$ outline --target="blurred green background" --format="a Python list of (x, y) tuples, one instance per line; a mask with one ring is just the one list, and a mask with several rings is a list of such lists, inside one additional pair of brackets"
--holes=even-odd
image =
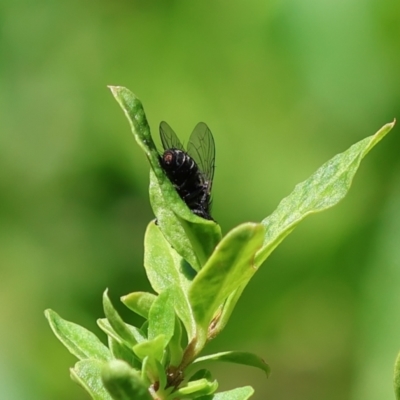
[[(94, 321), (102, 315), (101, 294), (107, 286), (116, 305), (120, 296), (136, 290), (150, 290), (142, 267), (144, 230), (153, 217), (148, 198), (148, 164), (134, 141), (125, 117), (105, 85), (122, 85), (131, 89), (143, 102), (154, 136), (158, 138), (158, 124), (164, 118), (186, 141), (197, 121), (206, 121), (214, 134), (217, 151), (213, 214), (225, 232), (243, 221), (260, 221), (274, 210), (281, 198), (328, 159), (400, 116), (400, 2), (392, 0), (335, 2), (250, 0), (246, 2), (206, 1), (97, 1), (1, 0), (0, 11), (0, 399), (87, 399), (86, 394), (69, 379), (68, 369), (76, 361), (53, 336), (42, 313), (48, 307), (104, 337)], [(227, 350), (253, 351), (263, 356), (273, 369), (269, 380), (258, 370), (232, 365), (211, 366), (223, 390), (249, 384), (256, 388), (255, 400), (371, 400), (392, 399), (392, 367), (400, 345), (400, 168), (399, 159), (400, 137), (397, 128), (366, 158), (348, 197), (336, 208), (306, 220), (271, 256), (247, 288), (226, 330), (207, 348), (208, 352)], [(131, 323), (133, 317), (120, 306), (121, 313)]]

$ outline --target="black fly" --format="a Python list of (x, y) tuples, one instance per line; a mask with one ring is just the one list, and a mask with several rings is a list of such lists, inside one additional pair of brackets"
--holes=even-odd
[(215, 165), (215, 144), (211, 131), (205, 123), (201, 122), (196, 125), (190, 137), (186, 150), (171, 127), (164, 120), (160, 124), (160, 135), (164, 151), (160, 159), (160, 163), (167, 176), (174, 186), (179, 195), (193, 213), (201, 217), (209, 220), (213, 220), (210, 214), (211, 204), (211, 191)]

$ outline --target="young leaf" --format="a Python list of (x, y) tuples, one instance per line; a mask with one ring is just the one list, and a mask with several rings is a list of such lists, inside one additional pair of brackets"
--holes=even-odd
[(113, 329), (122, 340), (129, 346), (133, 346), (138, 342), (134, 336), (131, 331), (124, 322), (121, 318), (118, 313), (114, 308), (108, 296), (108, 291), (106, 290), (103, 295), (103, 308), (106, 316), (110, 324)]
[(213, 393), (217, 390), (218, 386), (217, 381), (210, 382), (206, 379), (198, 379), (200, 380), (192, 381), (188, 382), (185, 386), (181, 387), (177, 390), (170, 394), (167, 398), (167, 400), (171, 399), (178, 399), (182, 397), (186, 399), (192, 399), (200, 397), (200, 396), (209, 395)]
[[(196, 372), (196, 373), (191, 376), (188, 381), (193, 381), (201, 379), (206, 379), (209, 381), (211, 381), (213, 379), (210, 371), (206, 369), (201, 369), (197, 371)], [(185, 375), (190, 374), (190, 368), (187, 368), (185, 371)]]
[(158, 382), (158, 386), (163, 392), (167, 384), (167, 377), (165, 369), (164, 369), (162, 364), (156, 360), (155, 365), (156, 365), (158, 377), (157, 376)]
[(260, 266), (270, 254), (294, 229), (306, 216), (325, 210), (335, 205), (345, 197), (362, 160), (365, 156), (393, 127), (395, 122), (384, 125), (375, 135), (366, 138), (355, 144), (346, 151), (335, 156), (321, 167), (305, 181), (297, 185), (291, 194), (282, 200), (275, 211), (268, 217), (261, 222), (266, 227), (266, 232), (262, 248), (258, 252), (256, 258), (256, 265)]
[(143, 292), (134, 292), (121, 297), (121, 301), (130, 309), (139, 315), (147, 319), (151, 307), (157, 297), (157, 296), (151, 293)]
[(168, 289), (161, 293), (154, 302), (150, 310), (149, 314), (148, 339), (151, 340), (155, 338), (160, 335), (164, 335), (165, 341), (164, 345), (164, 349), (166, 348), (169, 342), (172, 337), (174, 332), (175, 320), (175, 314), (172, 302), (172, 296), (170, 291)]
[(90, 395), (93, 400), (112, 400), (112, 398), (105, 388), (101, 379), (101, 373), (103, 366), (104, 368), (105, 363), (98, 360), (88, 359), (77, 362), (74, 367), (70, 369), (71, 378), (87, 391)]
[(97, 360), (106, 361), (112, 358), (109, 350), (93, 333), (82, 327), (74, 323), (63, 320), (57, 313), (49, 309), (45, 311), (45, 315), (49, 323), (51, 328), (56, 336), (72, 354), (81, 360), (92, 358)]
[[(167, 394), (173, 390), (172, 388), (165, 389), (167, 381), (166, 371), (161, 363), (150, 356), (146, 356), (143, 360), (141, 375), (142, 381), (146, 383), (149, 387), (151, 385), (152, 387), (157, 393), (156, 399), (164, 399)], [(159, 396), (157, 395), (163, 393)]]
[(232, 390), (227, 391), (214, 394), (215, 395), (202, 396), (197, 398), (197, 400), (246, 400), (250, 398), (253, 394), (254, 393), (254, 389), (250, 386), (246, 386), (246, 387), (237, 388)]
[(175, 325), (173, 337), (171, 339), (169, 343), (170, 362), (168, 363), (172, 366), (177, 367), (180, 363), (182, 359), (183, 351), (181, 343), (182, 343), (182, 326), (180, 321), (179, 318), (175, 317)]
[[(215, 327), (213, 330), (215, 336), (217, 336), (225, 327), (233, 311), (235, 306), (241, 295), (247, 285), (248, 281), (243, 283), (234, 291), (229, 295), (222, 308), (220, 317), (216, 322)], [(249, 281), (250, 279), (252, 277), (249, 277)]]
[(150, 340), (145, 341), (137, 344), (133, 346), (133, 350), (136, 355), (142, 360), (146, 357), (151, 357), (156, 360), (161, 361), (163, 357), (165, 348), (165, 344), (166, 340), (165, 335), (161, 334), (156, 337)]
[(151, 357), (147, 356), (143, 358), (141, 372), (140, 371), (142, 381), (145, 386), (150, 387), (151, 384), (156, 381), (155, 377), (157, 376), (157, 367), (156, 367), (154, 358), (149, 359)]
[[(193, 214), (179, 196), (174, 187), (165, 174), (159, 163), (159, 155), (150, 133), (150, 129), (147, 122), (141, 102), (134, 94), (124, 87), (111, 87), (112, 93), (124, 112), (129, 121), (134, 138), (145, 153), (150, 163), (154, 176), (150, 189), (150, 195), (152, 206), (162, 231), (168, 241), (195, 269), (199, 269), (211, 253), (212, 250), (221, 237), (220, 227), (212, 221), (208, 221)], [(189, 259), (187, 252), (188, 247), (182, 247), (182, 231), (185, 230), (190, 242), (190, 246), (194, 249)], [(190, 223), (180, 228), (182, 219)], [(193, 225), (200, 224), (202, 228), (194, 229)], [(188, 234), (187, 229), (193, 230), (192, 234)]]
[(181, 217), (181, 214), (176, 213), (173, 206), (172, 200), (165, 197), (154, 172), (150, 170), (150, 187), (149, 189), (150, 201), (159, 226), (163, 234), (172, 246), (197, 272), (205, 263), (215, 247), (221, 239), (222, 235), (220, 226), (214, 222), (194, 216), (195, 220)]
[(155, 359), (155, 358), (151, 356), (147, 356), (143, 358), (141, 374), (142, 381), (148, 386), (149, 386), (157, 382), (161, 382), (160, 386), (163, 385), (165, 386), (166, 380), (166, 374), (160, 362)]
[(147, 228), (145, 236), (145, 248), (144, 263), (147, 275), (153, 288), (157, 293), (161, 293), (168, 289), (171, 296), (171, 300), (177, 314), (182, 321), (185, 327), (190, 341), (194, 337), (195, 331), (195, 327), (193, 318), (188, 299), (188, 288), (195, 273), (188, 264), (174, 250), (166, 240), (157, 225), (152, 221)]
[[(122, 344), (126, 344), (124, 345), (131, 349), (131, 344), (132, 340), (127, 341), (116, 332), (110, 324), (109, 320), (105, 318), (97, 319), (98, 326), (110, 337)], [(136, 342), (140, 343), (147, 340), (146, 336), (141, 329), (135, 327), (128, 324), (124, 324), (134, 338)]]
[(226, 235), (219, 244), (203, 269), (198, 273), (193, 282), (189, 291), (189, 299), (198, 329), (197, 345), (200, 349), (205, 342), (210, 324), (217, 310), (231, 293), (244, 283), (248, 281), (255, 271), (254, 264), (254, 257), (257, 250), (261, 247), (264, 234), (264, 229), (261, 224), (251, 223), (245, 223), (235, 228)]
[(105, 387), (114, 400), (152, 400), (152, 398), (147, 387), (143, 383), (139, 372), (134, 370), (125, 362), (118, 360), (114, 360), (106, 364), (103, 368), (101, 377)]
[[(202, 268), (209, 258), (222, 237), (221, 229), (219, 225), (213, 221), (206, 220), (201, 218), (202, 223), (198, 223), (196, 218), (195, 223), (194, 221), (183, 218), (177, 213), (177, 217), (181, 224), (199, 262), (200, 268)], [(168, 225), (162, 227), (163, 234), (170, 238), (173, 234), (165, 233), (169, 227)]]
[(132, 367), (139, 370), (141, 368), (141, 364), (139, 360), (135, 356), (132, 350), (119, 341), (110, 336), (109, 335), (108, 340), (109, 349), (116, 360), (117, 359), (122, 360), (126, 362)]
[(268, 364), (266, 364), (264, 360), (255, 354), (246, 352), (228, 351), (205, 356), (197, 358), (191, 365), (190, 368), (194, 367), (198, 367), (198, 364), (205, 362), (212, 361), (218, 361), (235, 363), (254, 367), (258, 368), (265, 372), (268, 378), (270, 372), (270, 368)]

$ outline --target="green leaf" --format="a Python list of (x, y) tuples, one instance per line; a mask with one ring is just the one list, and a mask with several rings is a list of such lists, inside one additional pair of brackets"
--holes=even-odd
[(126, 362), (132, 367), (137, 369), (141, 369), (141, 363), (136, 357), (132, 350), (125, 345), (119, 341), (110, 336), (109, 335), (108, 340), (109, 348), (111, 352), (115, 359), (122, 360)]
[(149, 386), (155, 382), (158, 382), (159, 370), (158, 364), (154, 358), (154, 357), (149, 356), (145, 356), (143, 359), (141, 374), (142, 381), (146, 383)]
[(139, 315), (147, 319), (151, 307), (157, 297), (157, 296), (151, 293), (143, 292), (134, 292), (121, 297), (121, 301), (130, 309)]
[(127, 363), (119, 360), (113, 360), (104, 366), (101, 374), (104, 385), (109, 393), (110, 393), (113, 400), (153, 400), (148, 389), (141, 380), (140, 373), (131, 368)]
[(335, 156), (321, 167), (305, 181), (297, 185), (291, 194), (282, 200), (275, 211), (268, 217), (261, 222), (266, 227), (266, 232), (262, 248), (258, 252), (256, 258), (256, 265), (260, 266), (277, 246), (283, 241), (305, 217), (311, 214), (323, 211), (335, 205), (345, 197), (362, 160), (365, 156), (393, 127), (395, 122), (383, 126), (375, 135), (368, 137), (353, 145), (346, 151)]
[(399, 353), (396, 360), (395, 364), (394, 373), (394, 388), (396, 399), (396, 400), (400, 400), (400, 353)]
[(148, 339), (151, 340), (159, 336), (159, 335), (163, 335), (165, 340), (164, 345), (164, 349), (166, 348), (169, 342), (172, 337), (174, 332), (175, 322), (175, 314), (172, 302), (172, 298), (171, 291), (167, 289), (160, 294), (154, 302), (150, 310), (149, 316), (148, 335)]
[(101, 377), (101, 373), (103, 366), (104, 368), (105, 363), (98, 360), (86, 359), (87, 360), (78, 361), (73, 368), (70, 369), (71, 378), (86, 390), (90, 395), (93, 400), (112, 400), (112, 398), (106, 390), (103, 384)]
[(154, 358), (149, 359), (151, 358), (147, 356), (143, 358), (141, 372), (141, 378), (143, 382), (146, 386), (150, 386), (152, 383), (156, 381), (155, 376), (157, 376), (157, 369)]
[[(161, 390), (164, 393), (165, 391), (164, 389), (167, 383), (167, 379), (166, 372), (162, 364), (151, 356), (146, 356), (143, 360), (141, 375), (142, 381), (147, 383), (149, 385), (153, 385), (155, 391)], [(162, 398), (164, 396), (159, 396)]]
[(194, 279), (189, 291), (189, 300), (191, 304), (194, 318), (197, 324), (198, 329), (197, 346), (201, 347), (205, 342), (210, 324), (218, 309), (223, 303), (227, 297), (244, 283), (248, 281), (255, 272), (254, 261), (254, 257), (257, 250), (261, 247), (264, 234), (264, 229), (261, 224), (251, 223), (245, 223), (231, 230), (222, 240), (218, 245), (207, 263)]
[(108, 290), (106, 290), (103, 295), (103, 308), (106, 316), (110, 324), (113, 329), (122, 340), (129, 346), (134, 346), (137, 342), (137, 341), (133, 334), (114, 308), (108, 296)]
[[(131, 340), (127, 341), (123, 338), (117, 333), (115, 331), (106, 318), (96, 320), (98, 325), (109, 337), (111, 337), (117, 341), (122, 344), (122, 343), (129, 348), (131, 348)], [(142, 330), (128, 324), (125, 324), (126, 328), (130, 331), (134, 338), (136, 342), (140, 343), (147, 340), (145, 335)]]
[[(124, 112), (129, 122), (135, 139), (146, 155), (150, 163), (154, 176), (151, 175), (150, 196), (151, 203), (161, 229), (168, 241), (195, 269), (199, 269), (206, 261), (212, 250), (221, 238), (220, 227), (212, 221), (208, 221), (193, 214), (182, 200), (160, 166), (159, 155), (150, 133), (150, 129), (140, 100), (131, 92), (123, 87), (110, 87), (112, 93)], [(189, 241), (182, 242), (184, 230)], [(182, 226), (182, 220), (186, 221)]]
[(183, 352), (182, 345), (182, 326), (180, 321), (176, 316), (175, 319), (175, 325), (173, 337), (171, 339), (169, 343), (170, 359), (170, 365), (176, 367), (179, 365), (182, 359)]
[(150, 340), (145, 341), (137, 344), (133, 346), (133, 350), (138, 357), (142, 360), (147, 356), (152, 357), (160, 362), (162, 359), (164, 354), (165, 344), (166, 338), (165, 340), (165, 335), (161, 334), (160, 335)]
[(152, 221), (147, 228), (145, 236), (145, 248), (144, 263), (147, 275), (153, 288), (158, 294), (168, 290), (171, 296), (171, 301), (174, 306), (177, 315), (182, 320), (190, 340), (195, 336), (195, 326), (188, 298), (188, 289), (195, 273), (188, 264), (170, 245), (166, 240), (157, 225)]
[(222, 308), (221, 314), (218, 321), (216, 322), (214, 330), (214, 335), (217, 336), (225, 327), (233, 311), (235, 306), (246, 286), (251, 277), (249, 277), (249, 280), (240, 285), (238, 288), (229, 295)]
[[(206, 262), (215, 247), (221, 239), (222, 235), (220, 226), (213, 221), (207, 220), (200, 217), (191, 212), (179, 196), (169, 180), (166, 185), (160, 186), (157, 190), (157, 185), (160, 181), (154, 183), (154, 177), (151, 171), (150, 176), (150, 201), (162, 233), (173, 247), (183, 258), (189, 262), (194, 269), (198, 271)], [(155, 172), (154, 170), (155, 177), (158, 178)]]
[(57, 337), (71, 353), (81, 360), (92, 358), (98, 360), (106, 361), (111, 359), (111, 354), (107, 347), (91, 332), (84, 328), (74, 323), (63, 320), (57, 313), (49, 309), (45, 311), (45, 315), (54, 333)]
[[(206, 220), (195, 215), (195, 220), (183, 218), (181, 215), (177, 214), (176, 215), (184, 231), (186, 236), (189, 240), (195, 254), (198, 260), (199, 268), (194, 267), (197, 271), (202, 268), (209, 258), (222, 237), (221, 227), (214, 221)], [(163, 233), (177, 251), (177, 252), (183, 256), (179, 251), (185, 251), (182, 247), (181, 242), (178, 242), (174, 228), (167, 224), (163, 225), (159, 224)]]
[[(211, 381), (213, 379), (210, 371), (206, 369), (201, 369), (197, 371), (196, 372), (196, 373), (192, 375), (189, 379), (189, 381), (193, 381), (201, 379), (206, 379), (209, 381)], [(188, 367), (185, 371), (186, 376), (187, 375), (190, 374), (190, 370)]]
[(152, 168), (160, 169), (158, 158), (159, 157), (158, 152), (151, 136), (150, 130), (141, 101), (131, 92), (126, 88), (118, 86), (109, 86), (110, 90), (124, 112), (129, 122), (133, 134), (136, 141), (148, 158), (151, 164)]
[(184, 386), (175, 391), (168, 396), (167, 399), (177, 399), (181, 397), (186, 398), (194, 399), (205, 395), (209, 395), (215, 392), (218, 388), (218, 384), (216, 380), (211, 382), (206, 379), (201, 379), (189, 382)]
[(246, 387), (237, 388), (235, 389), (223, 392), (217, 393), (213, 395), (199, 397), (197, 400), (246, 400), (250, 398), (253, 394), (254, 393), (254, 389), (250, 386), (246, 386)]
[(268, 378), (270, 372), (270, 368), (268, 364), (266, 364), (264, 360), (255, 354), (246, 352), (229, 351), (227, 352), (222, 352), (218, 353), (197, 358), (191, 365), (190, 368), (199, 366), (197, 365), (204, 362), (213, 361), (230, 362), (254, 367), (258, 368), (265, 372)]
[[(214, 222), (199, 217), (190, 212), (191, 216), (183, 218), (182, 215), (175, 210), (173, 201), (178, 201), (165, 195), (160, 186), (155, 172), (150, 171), (150, 187), (149, 189), (150, 201), (159, 226), (163, 234), (175, 250), (197, 271), (202, 267), (215, 247), (222, 237), (220, 226)], [(175, 189), (172, 185), (172, 189), (178, 197), (179, 201), (183, 202), (176, 193)], [(187, 207), (184, 202), (185, 209)]]
[(167, 384), (167, 378), (166, 371), (163, 367), (161, 363), (156, 360), (155, 364), (157, 369), (157, 381), (154, 382), (157, 382), (158, 380), (158, 386), (163, 392)]
[(159, 228), (161, 228), (170, 245), (174, 248), (181, 257), (185, 260), (197, 271), (201, 268), (201, 265), (189, 239), (179, 219), (170, 207), (170, 205), (164, 197), (155, 173), (151, 169), (150, 174), (150, 183), (149, 192), (150, 202), (154, 213), (157, 217), (157, 221)]

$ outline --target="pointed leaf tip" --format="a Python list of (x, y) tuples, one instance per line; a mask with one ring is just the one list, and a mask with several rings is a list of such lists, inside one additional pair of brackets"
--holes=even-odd
[(85, 328), (81, 326), (63, 319), (55, 312), (49, 309), (45, 311), (45, 315), (53, 332), (65, 347), (76, 357), (81, 360), (89, 359), (89, 358), (97, 360), (108, 360), (111, 358), (111, 354), (108, 348), (98, 339), (96, 335)]
[(112, 328), (115, 332), (128, 347), (134, 346), (137, 342), (135, 337), (127, 325), (122, 319), (119, 314), (114, 307), (111, 301), (108, 296), (108, 289), (105, 289), (103, 296), (103, 307), (105, 315), (108, 321)]
[(301, 221), (309, 215), (331, 208), (344, 198), (348, 192), (362, 160), (377, 143), (393, 128), (395, 121), (385, 125), (374, 134), (356, 143), (345, 151), (336, 155), (323, 165), (313, 174), (309, 178), (295, 186), (291, 194), (282, 200), (274, 212), (262, 221), (266, 229), (263, 247), (258, 252), (256, 258), (256, 266), (261, 265), (275, 248), (290, 234)]
[(268, 378), (271, 370), (268, 364), (260, 357), (252, 353), (246, 352), (231, 351), (227, 351), (200, 357), (196, 359), (193, 363), (193, 367), (198, 367), (199, 362), (200, 363), (212, 361), (228, 362), (254, 367), (262, 370)]

